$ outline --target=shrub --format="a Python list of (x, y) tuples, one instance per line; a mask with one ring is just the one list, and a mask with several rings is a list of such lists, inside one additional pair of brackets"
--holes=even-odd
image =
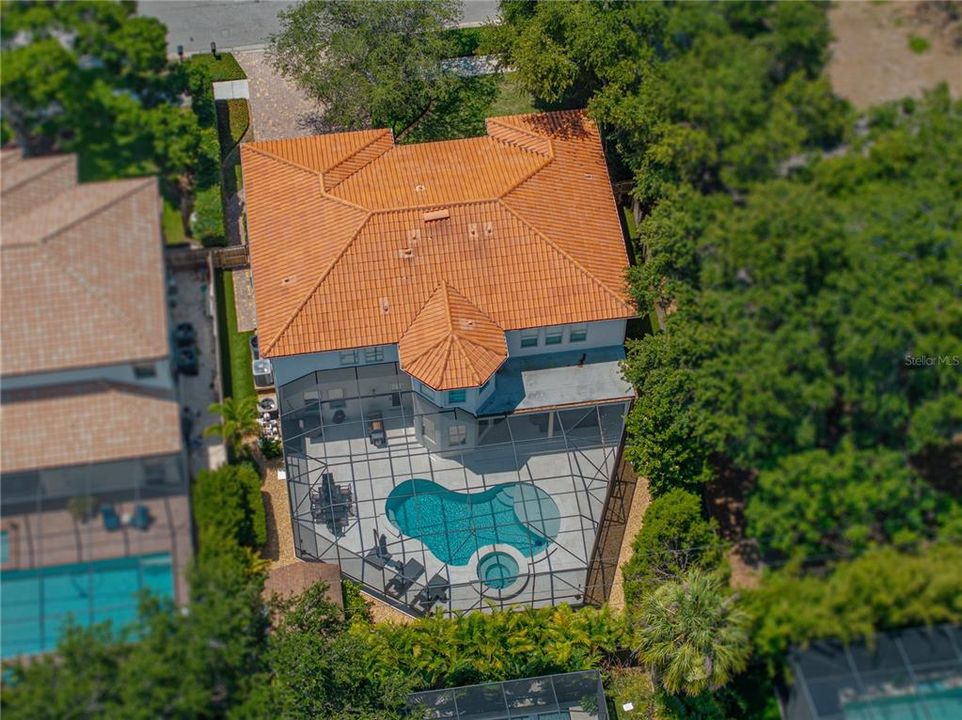
[(198, 162), (194, 174), (196, 187), (203, 189), (220, 185), (221, 180), (220, 169), (220, 146), (217, 131), (211, 127), (201, 130)]
[(205, 470), (199, 473), (193, 488), (192, 498), (194, 515), (198, 530), (201, 554), (216, 553), (229, 550), (229, 546), (235, 543), (250, 548), (260, 548), (267, 542), (266, 514), (260, 488), (260, 478), (257, 472), (248, 465), (225, 465), (213, 471)]
[(703, 519), (700, 498), (684, 490), (675, 489), (652, 501), (645, 514), (642, 527), (633, 543), (633, 555), (622, 568), (626, 600), (630, 607), (637, 603), (643, 595), (660, 583), (683, 574), (686, 569), (693, 567), (711, 570), (718, 566), (722, 557), (722, 544), (718, 536), (716, 522)]
[(274, 459), (282, 457), (282, 449), (280, 441), (276, 438), (262, 437), (260, 440), (260, 449), (265, 459)]
[(362, 595), (360, 590), (361, 586), (359, 584), (349, 580), (344, 580), (342, 583), (345, 619), (349, 622), (358, 621), (369, 625), (372, 621), (370, 609), (367, 602)]
[(194, 203), (194, 210), (191, 220), (191, 229), (193, 237), (197, 239), (205, 245), (222, 245), (226, 242), (223, 207), (220, 186), (215, 186), (197, 191)]
[(918, 624), (957, 623), (962, 621), (962, 547), (947, 544), (931, 546), (919, 554), (901, 553), (891, 547), (870, 550), (856, 560), (840, 563), (828, 577), (802, 576), (789, 569), (769, 575), (760, 588), (746, 595), (747, 606), (755, 618), (754, 642), (759, 653), (777, 663), (791, 645), (826, 637), (849, 641), (870, 636), (877, 630)]
[(930, 49), (931, 45), (930, 41), (926, 38), (919, 36), (913, 36), (915, 35), (909, 37), (908, 46), (911, 51), (916, 54), (922, 54), (926, 52)]

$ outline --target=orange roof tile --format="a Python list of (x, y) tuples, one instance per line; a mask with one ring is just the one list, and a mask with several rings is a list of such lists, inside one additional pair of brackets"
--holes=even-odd
[(435, 389), (443, 390), (483, 384), (507, 358), (507, 348), (503, 329), (450, 285), (443, 283), (437, 289), (401, 337), (399, 343), (400, 362), (404, 370)]
[[(370, 131), (244, 144), (242, 151), (253, 276), (262, 352), (270, 357), (401, 342), (404, 369), (436, 388), (475, 386), (502, 351), (494, 348), (492, 331), (630, 317), (634, 314), (624, 281), (628, 260), (597, 127), (581, 112), (573, 111), (489, 119), (487, 137), (395, 147), (388, 131)], [(485, 339), (479, 343), (450, 329), (461, 313), (484, 326)]]

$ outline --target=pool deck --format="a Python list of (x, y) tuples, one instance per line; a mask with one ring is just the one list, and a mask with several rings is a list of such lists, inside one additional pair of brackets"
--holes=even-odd
[(378, 592), (396, 574), (392, 567), (382, 571), (361, 559), (376, 547), (376, 539), (384, 534), (392, 560), (404, 562), (414, 558), (425, 567), (419, 582), (401, 601), (410, 602), (421, 586), (438, 572), (449, 577), (452, 606), (462, 609), (485, 606), (485, 590), (477, 580), (477, 558), (496, 546), (482, 547), (466, 565), (444, 564), (418, 540), (404, 535), (385, 517), (385, 500), (396, 485), (410, 478), (424, 478), (453, 491), (474, 493), (502, 483), (532, 482), (551, 496), (561, 512), (559, 535), (546, 551), (528, 559), (511, 551), (527, 570), (526, 578), (541, 575), (551, 586), (546, 591), (532, 582), (511, 601), (538, 606), (552, 604), (559, 587), (573, 601), (583, 593), (589, 561), (618, 444), (579, 448), (557, 439), (531, 454), (516, 450), (512, 457), (478, 452), (463, 460), (428, 451), (417, 439), (414, 430), (399, 417), (384, 417), (388, 442), (383, 448), (372, 445), (366, 437), (338, 436), (339, 427), (326, 429), (323, 440), (306, 441), (307, 464), (312, 478), (330, 471), (336, 484), (351, 486), (354, 498), (354, 518), (341, 536), (337, 537), (322, 523), (311, 520), (307, 485), (293, 484), (296, 524), (303, 545), (306, 533), (315, 534), (319, 555), (339, 554), (343, 571)]
[(79, 522), (66, 510), (51, 510), (5, 514), (0, 522), (0, 529), (8, 533), (9, 559), (1, 568), (5, 571), (64, 565), (115, 558), (170, 552), (175, 570), (175, 600), (180, 604), (188, 601), (188, 593), (184, 575), (191, 553), (189, 539), (191, 535), (189, 505), (186, 495), (173, 495), (133, 501), (114, 502), (113, 506), (121, 517), (133, 512), (135, 505), (147, 505), (152, 520), (146, 531), (125, 526), (113, 531), (106, 530), (99, 514), (86, 522)]

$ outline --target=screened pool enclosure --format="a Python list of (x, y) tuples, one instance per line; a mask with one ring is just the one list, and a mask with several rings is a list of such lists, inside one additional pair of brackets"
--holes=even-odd
[(393, 363), (313, 372), (278, 389), (295, 538), (301, 557), (340, 564), (343, 574), (412, 613), (465, 610), (521, 604), (583, 603), (591, 557), (623, 429), (626, 401), (477, 417), (458, 409), (441, 409), (411, 389), (409, 378)]
[(420, 720), (608, 720), (601, 678), (597, 671), (577, 672), (417, 693), (410, 696), (411, 716)]

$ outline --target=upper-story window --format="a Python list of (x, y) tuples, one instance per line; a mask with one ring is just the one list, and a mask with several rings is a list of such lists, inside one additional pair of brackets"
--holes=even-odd
[(384, 358), (384, 352), (383, 347), (370, 347), (364, 349), (364, 355), (365, 363), (374, 363), (383, 362)]
[(342, 366), (355, 365), (357, 364), (358, 359), (356, 350), (349, 350), (345, 351), (340, 351), (340, 363)]
[(537, 328), (532, 329), (521, 330), (521, 335), (520, 346), (523, 348), (530, 347), (534, 347), (538, 345), (539, 331)]
[(143, 363), (134, 365), (133, 368), (135, 378), (140, 379), (152, 378), (156, 376), (156, 366), (152, 363)]
[(466, 389), (458, 389), (456, 390), (452, 390), (448, 392), (447, 401), (450, 404), (460, 403), (464, 403), (466, 399)]
[(561, 344), (563, 339), (563, 327), (550, 327), (545, 330), (545, 345), (554, 345)]
[(586, 341), (587, 338), (588, 328), (587, 324), (571, 325), (569, 332), (569, 341), (573, 343)]

